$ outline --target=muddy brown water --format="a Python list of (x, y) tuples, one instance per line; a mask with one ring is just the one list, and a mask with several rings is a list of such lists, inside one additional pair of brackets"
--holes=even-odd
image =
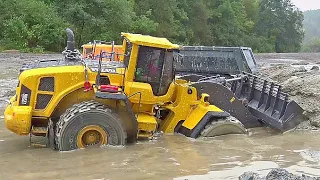
[(195, 140), (179, 135), (162, 135), (153, 141), (140, 141), (136, 144), (123, 147), (106, 147), (72, 151), (73, 152), (62, 152), (54, 151), (48, 148), (29, 147), (29, 137), (17, 136), (6, 129), (3, 120), (3, 111), (8, 99), (17, 83), (16, 78), (19, 67), (25, 60), (58, 57), (54, 55), (45, 55), (41, 56), (26, 54), (0, 54), (0, 113), (0, 179), (180, 179), (237, 179), (244, 171), (253, 171), (263, 175), (269, 172), (271, 168), (286, 168), (289, 172), (297, 174), (303, 173), (312, 176), (320, 176), (320, 131), (294, 131), (283, 134), (279, 134), (267, 128), (261, 128), (251, 129), (249, 135), (231, 135), (205, 139), (201, 138)]

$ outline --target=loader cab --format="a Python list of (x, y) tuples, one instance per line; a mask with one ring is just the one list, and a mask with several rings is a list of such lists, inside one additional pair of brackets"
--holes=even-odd
[(123, 33), (122, 35), (124, 38), (123, 43), (123, 47), (125, 50), (125, 55), (123, 61), (126, 67), (127, 67), (126, 78), (125, 92), (128, 94), (134, 94), (132, 93), (142, 92), (142, 100), (151, 103), (158, 102), (162, 100), (165, 101), (171, 99), (173, 92), (174, 69), (174, 52), (179, 50), (179, 46), (171, 43), (165, 38), (158, 38), (150, 36), (147, 36), (136, 34)]

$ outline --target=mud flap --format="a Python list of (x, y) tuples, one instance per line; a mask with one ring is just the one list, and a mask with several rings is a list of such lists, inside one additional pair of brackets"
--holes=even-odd
[(275, 83), (260, 79), (260, 78), (250, 74), (245, 74), (242, 78), (234, 80), (228, 80), (228, 83), (231, 83), (231, 90), (221, 84), (210, 81), (197, 82), (192, 84), (195, 88), (196, 86), (199, 97), (202, 93), (206, 93), (210, 95), (210, 102), (220, 108), (229, 113), (236, 118), (241, 121), (246, 128), (258, 127), (262, 122), (266, 125), (279, 131), (284, 132), (294, 128), (304, 120), (303, 115), (303, 109), (295, 102), (289, 100), (288, 95), (281, 91), (281, 86), (275, 84)]

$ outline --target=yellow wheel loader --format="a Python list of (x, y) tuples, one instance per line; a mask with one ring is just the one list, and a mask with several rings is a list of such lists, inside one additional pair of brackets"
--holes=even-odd
[(208, 78), (194, 82), (175, 78), (174, 62), (178, 57), (179, 45), (173, 44), (166, 39), (137, 34), (122, 33), (123, 42), (122, 46), (123, 54), (117, 54), (122, 59), (118, 61), (102, 61), (102, 53), (98, 62), (84, 58), (74, 45), (74, 33), (67, 28), (68, 39), (67, 46), (61, 59), (51, 60), (42, 60), (25, 65), (20, 72), (19, 81), (16, 91), (5, 111), (5, 124), (9, 130), (19, 135), (42, 136), (47, 137), (49, 147), (63, 151), (105, 145), (122, 145), (135, 142), (139, 139), (152, 138), (156, 132), (172, 133), (177, 132), (189, 137), (196, 138), (200, 136), (215, 136), (229, 134), (247, 133), (246, 128), (256, 127), (266, 124), (283, 131), (293, 128), (301, 121), (302, 110), (294, 101), (289, 101), (287, 96), (283, 94), (277, 86), (266, 81), (261, 86), (260, 79), (247, 74), (243, 74), (228, 80), (217, 77)]

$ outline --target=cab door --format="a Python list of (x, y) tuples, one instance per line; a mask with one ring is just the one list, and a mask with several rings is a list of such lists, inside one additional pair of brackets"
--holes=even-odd
[(159, 101), (169, 101), (173, 93), (174, 87), (172, 82), (174, 78), (173, 69), (173, 54), (172, 50), (151, 47), (145, 46), (139, 46), (138, 49), (136, 65), (132, 84), (125, 88), (126, 90), (130, 89), (130, 94), (141, 92), (141, 102), (143, 103), (152, 104), (159, 103)]

